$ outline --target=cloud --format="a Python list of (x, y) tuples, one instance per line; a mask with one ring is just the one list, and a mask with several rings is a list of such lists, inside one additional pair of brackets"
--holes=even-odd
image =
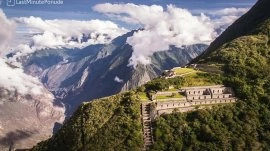
[(230, 8), (226, 8), (214, 11), (211, 13), (210, 11), (210, 14), (218, 16), (240, 16), (247, 12), (249, 9), (250, 8), (236, 8), (232, 7)]
[(114, 15), (116, 17), (118, 16), (120, 20), (124, 21), (128, 23), (138, 24), (142, 24), (146, 25), (150, 23), (152, 23), (160, 19), (160, 15), (164, 15), (163, 14), (164, 11), (162, 6), (156, 5), (149, 6), (145, 5), (136, 5), (131, 3), (123, 4), (115, 4), (105, 3), (103, 4), (98, 4), (93, 7), (93, 10), (110, 15)]
[[(116, 24), (110, 21), (92, 20), (88, 21), (68, 20), (61, 20), (57, 19), (53, 20), (44, 20), (38, 17), (27, 17), (15, 18), (16, 23), (20, 25), (28, 27), (29, 33), (37, 33), (32, 36), (30, 44), (30, 50), (28, 46), (24, 46), (28, 44), (21, 45), (15, 49), (19, 50), (23, 53), (30, 53), (34, 51), (49, 48), (82, 48), (94, 44), (102, 44), (111, 42), (111, 40), (127, 32), (126, 28), (121, 28)], [(27, 49), (21, 49), (25, 47)]]
[(185, 45), (202, 44), (209, 44), (222, 32), (241, 15), (247, 12), (248, 8), (227, 8), (214, 11), (207, 11), (198, 15), (192, 15), (188, 10), (169, 5), (165, 8), (158, 5), (153, 5), (149, 6), (145, 5), (138, 5), (130, 3), (124, 4), (117, 4), (105, 3), (103, 4), (98, 4), (93, 7), (93, 10), (108, 15), (109, 17), (113, 17), (128, 24), (133, 24), (141, 26), (143, 30), (136, 31), (133, 36), (127, 39), (127, 43), (133, 46), (133, 53), (131, 58), (129, 64), (135, 67), (138, 63), (147, 64), (151, 64), (150, 56), (155, 52), (169, 50), (170, 45), (173, 45), (177, 47), (181, 47)]
[(149, 6), (145, 5), (125, 4), (114, 4), (107, 3), (103, 4), (98, 4), (93, 7), (94, 10), (111, 16), (115, 16), (119, 19), (127, 23), (138, 24), (142, 26), (143, 30), (136, 31), (133, 36), (127, 39), (127, 43), (133, 46), (133, 52), (129, 65), (135, 66), (139, 63), (146, 64), (152, 63), (149, 57), (155, 52), (169, 50), (169, 46), (172, 45), (179, 47), (186, 45), (199, 44), (197, 43), (209, 44), (217, 35), (214, 29), (214, 26), (209, 18), (203, 14), (196, 16), (192, 15), (188, 10), (184, 9), (178, 8), (172, 5), (168, 5), (164, 10), (162, 6), (155, 5)]
[(220, 34), (222, 32), (230, 25), (241, 16), (246, 13), (249, 9), (250, 8), (235, 8), (231, 7), (233, 8), (226, 8), (210, 12), (206, 12), (206, 14), (211, 15), (213, 19), (212, 18), (213, 25), (214, 23), (215, 30), (219, 30), (218, 34)]
[[(47, 90), (45, 88), (41, 82), (36, 78), (31, 76), (24, 73), (23, 69), (7, 63), (8, 61), (4, 57), (0, 55), (0, 86), (1, 92), (0, 101), (0, 105), (5, 105), (4, 102), (12, 100), (20, 101), (21, 102), (12, 105), (17, 106), (21, 103), (26, 103), (30, 106), (32, 106), (36, 109), (37, 113), (34, 113), (40, 118), (48, 119), (49, 118), (53, 120), (52, 122), (58, 121), (59, 122), (63, 122), (65, 115), (64, 116), (65, 108), (62, 106), (55, 106), (53, 100), (54, 102), (54, 96)], [(0, 54), (4, 54), (9, 51), (7, 49), (13, 33), (15, 25), (14, 22), (7, 18), (2, 10), (0, 8), (0, 24), (1, 28), (0, 33)], [(32, 99), (27, 99), (30, 95)]]
[(43, 86), (39, 81), (38, 79), (31, 76), (25, 74), (21, 68), (12, 67), (12, 66), (7, 64), (5, 60), (2, 58), (0, 58), (0, 73), (2, 73), (0, 76), (0, 86), (6, 88), (10, 90), (17, 91), (21, 94), (34, 94), (39, 95), (37, 94), (42, 94)]
[[(7, 88), (7, 89), (16, 91), (22, 94), (42, 94), (43, 85), (40, 83), (38, 79), (31, 76), (25, 74), (21, 68), (18, 68), (13, 66), (6, 63), (7, 61), (2, 57), (4, 56), (0, 56), (0, 87), (2, 87)], [(3, 54), (9, 50), (6, 49), (9, 43), (9, 41), (12, 36), (15, 25), (12, 21), (7, 18), (2, 10), (0, 8), (0, 23), (1, 27), (0, 34), (0, 49), (1, 54)]]
[(122, 78), (121, 80), (117, 75), (114, 79), (114, 81), (115, 81), (119, 83), (123, 83), (124, 82)]
[[(65, 107), (60, 105), (61, 106), (58, 106), (54, 105), (54, 98), (53, 94), (48, 91), (38, 79), (38, 78), (33, 77), (24, 73), (23, 69), (15, 67), (13, 65), (6, 63), (8, 61), (4, 60), (6, 59), (0, 58), (0, 89), (4, 88), (4, 91), (2, 89), (2, 93), (5, 92), (7, 94), (5, 95), (1, 94), (0, 101), (0, 105), (4, 103), (2, 102), (9, 101), (11, 97), (16, 100), (21, 102), (22, 103), (26, 103), (31, 106), (35, 106), (35, 107), (37, 111), (36, 115), (37, 114), (39, 118), (51, 119), (62, 123), (65, 117), (64, 113), (65, 111)], [(32, 99), (28, 99), (26, 98), (30, 95)], [(9, 97), (7, 95), (12, 95)]]
[(0, 27), (1, 25), (0, 34), (0, 57), (3, 53), (3, 52), (7, 50), (8, 48), (9, 43), (12, 37), (15, 26), (14, 21), (13, 23), (10, 19), (9, 21), (6, 16), (2, 10), (1, 8), (0, 11)]

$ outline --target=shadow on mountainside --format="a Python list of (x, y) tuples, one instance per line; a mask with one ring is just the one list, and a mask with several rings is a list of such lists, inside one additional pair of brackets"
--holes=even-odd
[(38, 132), (36, 131), (30, 131), (17, 130), (9, 132), (4, 136), (4, 137), (0, 139), (0, 145), (5, 146), (9, 146), (10, 149), (14, 147), (13, 146), (17, 143), (16, 142), (26, 139), (30, 137), (36, 133)]

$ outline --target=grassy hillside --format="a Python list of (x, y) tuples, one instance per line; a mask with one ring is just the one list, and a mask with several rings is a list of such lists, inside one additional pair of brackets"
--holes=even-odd
[(237, 95), (240, 99), (236, 105), (219, 107), (215, 107), (207, 110), (199, 110), (194, 112), (182, 114), (177, 113), (160, 117), (154, 122), (155, 128), (154, 132), (156, 141), (151, 150), (257, 150), (270, 150), (270, 40), (270, 19), (267, 19), (251, 29), (245, 36), (238, 37), (231, 41), (225, 43), (218, 49), (209, 53), (197, 62), (201, 64), (217, 64), (222, 65), (222, 69), (224, 73), (223, 83), (234, 88)]
[(143, 144), (141, 120), (140, 115), (140, 102), (137, 98), (132, 92), (127, 92), (129, 93), (121, 94), (83, 104), (79, 107), (70, 120), (68, 120), (56, 135), (46, 141), (40, 143), (31, 150), (35, 151), (65, 151), (108, 150), (140, 150)]

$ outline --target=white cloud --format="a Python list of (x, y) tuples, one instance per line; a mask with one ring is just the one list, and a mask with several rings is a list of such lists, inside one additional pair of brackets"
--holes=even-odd
[(247, 12), (249, 9), (250, 8), (236, 8), (232, 7), (230, 8), (226, 8), (214, 11), (211, 13), (210, 11), (210, 14), (220, 16), (240, 16)]
[(170, 45), (174, 45), (178, 47), (182, 47), (184, 45), (189, 45), (201, 43), (208, 44), (217, 36), (210, 18), (202, 14), (199, 16), (195, 16), (191, 14), (188, 10), (179, 8), (169, 4), (165, 10), (162, 6), (153, 5), (151, 6), (144, 5), (126, 4), (114, 4), (106, 3), (96, 5), (92, 8), (96, 11), (110, 15), (116, 16), (119, 19), (127, 23), (139, 24), (143, 26), (144, 30), (137, 31), (133, 36), (127, 39), (127, 43), (133, 46), (133, 52), (129, 65), (137, 66), (137, 63), (148, 64), (151, 62), (149, 57), (155, 52), (168, 50)]
[(103, 4), (98, 4), (93, 7), (93, 10), (111, 15), (117, 16), (120, 18), (117, 18), (128, 23), (140, 24), (147, 25), (150, 23), (152, 23), (156, 22), (160, 18), (164, 11), (162, 6), (156, 5), (149, 6), (145, 5), (136, 5), (131, 3), (123, 4), (114, 4), (107, 3)]
[(122, 78), (121, 80), (117, 75), (114, 79), (114, 81), (115, 81), (119, 83), (123, 83), (124, 82)]
[(21, 68), (18, 68), (12, 67), (6, 63), (6, 61), (2, 58), (0, 58), (0, 86), (8, 89), (14, 91), (16, 90), (17, 91), (21, 94), (42, 94), (43, 86), (39, 81), (38, 79), (31, 76), (25, 74)]
[(155, 52), (169, 50), (169, 46), (172, 45), (179, 47), (186, 45), (199, 44), (197, 43), (209, 44), (223, 31), (240, 16), (246, 12), (247, 12), (248, 8), (227, 8), (214, 11), (206, 11), (196, 16), (191, 14), (188, 10), (179, 8), (169, 4), (166, 8), (156, 5), (149, 6), (145, 5), (138, 5), (130, 3), (124, 4), (117, 4), (105, 3), (103, 4), (98, 4), (93, 7), (93, 10), (115, 18), (129, 24), (133, 24), (142, 26), (143, 30), (135, 32), (133, 36), (127, 39), (127, 43), (133, 46), (133, 53), (129, 65), (136, 66), (138, 63), (147, 64), (151, 63), (150, 57)]
[(211, 15), (213, 17), (212, 21), (214, 25), (215, 29), (219, 29), (219, 35), (222, 32), (230, 25), (241, 16), (246, 13), (249, 9), (250, 8), (235, 8), (231, 7), (233, 8), (226, 8), (210, 12), (207, 12), (207, 14)]
[(1, 8), (0, 11), (0, 29), (1, 27), (0, 32), (0, 57), (3, 53), (3, 52), (7, 50), (9, 45), (9, 43), (12, 37), (15, 26), (14, 22), (13, 22), (9, 20), (8, 20), (6, 16), (2, 10)]
[[(5, 59), (1, 56), (0, 57), (0, 87), (2, 87), (15, 91), (15, 90), (22, 94), (42, 94), (43, 85), (40, 83), (38, 79), (31, 76), (25, 74), (21, 68), (12, 67), (12, 66), (7, 64)], [(4, 53), (9, 50), (6, 49), (9, 43), (9, 41), (12, 36), (14, 28), (14, 23), (5, 16), (4, 12), (0, 9), (0, 24), (1, 28), (0, 33), (0, 50), (1, 54), (5, 54)]]
[[(126, 28), (121, 28), (117, 25), (110, 21), (92, 20), (88, 21), (68, 20), (57, 20), (59, 19), (51, 20), (44, 20), (38, 17), (27, 17), (15, 18), (15, 21), (20, 25), (27, 26), (30, 33), (39, 33), (33, 36), (30, 43), (31, 47), (28, 49), (29, 47), (20, 45), (20, 46), (14, 49), (19, 50), (24, 54), (32, 52), (38, 50), (49, 48), (63, 48), (61, 47), (70, 48), (82, 48), (92, 44), (100, 44), (109, 43), (113, 39), (127, 32)], [(21, 49), (26, 47), (27, 49)]]

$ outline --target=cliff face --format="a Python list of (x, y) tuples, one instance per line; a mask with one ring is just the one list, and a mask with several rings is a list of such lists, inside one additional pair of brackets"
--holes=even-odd
[(16, 91), (12, 91), (1, 87), (0, 90), (0, 150), (8, 150), (8, 148), (18, 148), (16, 149), (25, 148), (30, 148), (38, 142), (48, 138), (48, 137), (52, 136), (55, 127), (59, 122), (58, 127), (62, 123), (65, 117), (64, 112), (63, 106), (57, 106), (53, 104), (53, 97), (51, 93), (44, 89), (42, 94), (38, 95), (30, 94), (25, 95), (21, 94)]

